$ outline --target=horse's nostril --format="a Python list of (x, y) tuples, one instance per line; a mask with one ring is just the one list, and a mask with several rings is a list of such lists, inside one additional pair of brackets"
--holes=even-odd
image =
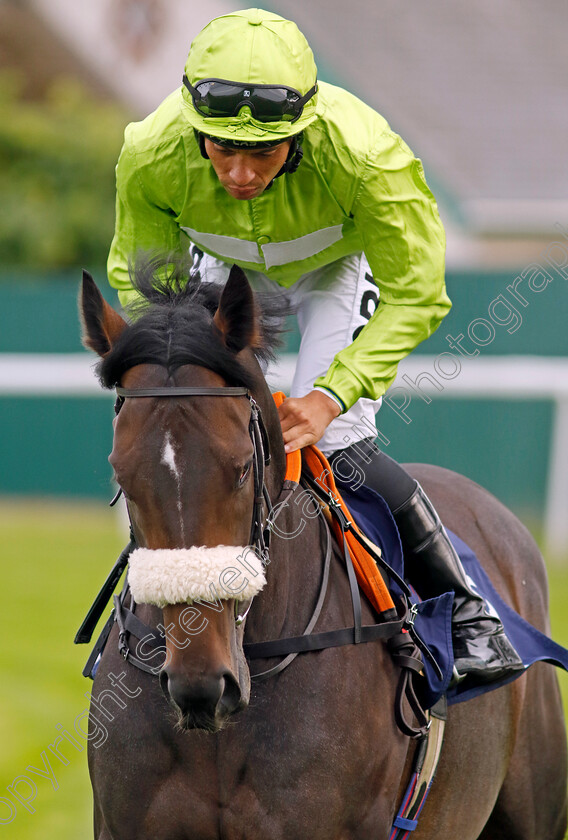
[(247, 704), (242, 702), (242, 692), (238, 682), (231, 674), (226, 674), (224, 680), (224, 688), (219, 705), (222, 709), (225, 715), (230, 715), (243, 708)]
[(159, 683), (162, 690), (164, 694), (168, 699), (170, 698), (169, 689), (169, 678), (167, 673), (165, 669), (162, 669), (159, 674)]

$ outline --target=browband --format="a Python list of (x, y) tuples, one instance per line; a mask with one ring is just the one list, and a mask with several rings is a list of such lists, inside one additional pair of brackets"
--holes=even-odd
[(180, 396), (195, 396), (199, 395), (216, 396), (249, 396), (249, 390), (245, 387), (199, 387), (168, 386), (162, 387), (135, 389), (127, 389), (120, 387), (116, 387), (116, 392), (119, 397), (157, 397)]

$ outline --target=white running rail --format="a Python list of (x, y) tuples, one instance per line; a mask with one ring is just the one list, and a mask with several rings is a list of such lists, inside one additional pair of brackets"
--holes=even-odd
[[(555, 403), (555, 413), (551, 443), (545, 517), (545, 550), (549, 556), (559, 558), (568, 553), (568, 359), (560, 357), (514, 356), (496, 356), (465, 359), (454, 354), (441, 354), (438, 356), (414, 355), (400, 364), (398, 378), (386, 397), (382, 411), (398, 406), (400, 412), (412, 412), (412, 402), (444, 398), (534, 400), (548, 399)], [(113, 398), (110, 393), (100, 388), (93, 371), (94, 358), (86, 353), (72, 354), (7, 354), (0, 354), (0, 397), (16, 397), (75, 396)], [(284, 354), (276, 365), (269, 370), (267, 378), (272, 388), (287, 392), (291, 384), (295, 362), (295, 354)], [(453, 355), (449, 361), (444, 356)]]

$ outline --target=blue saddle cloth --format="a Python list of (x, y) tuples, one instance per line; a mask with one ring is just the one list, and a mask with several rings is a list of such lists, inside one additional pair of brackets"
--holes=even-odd
[[(435, 658), (442, 672), (441, 680), (432, 666), (425, 658), (425, 667), (427, 686), (425, 702), (429, 708), (446, 692), (449, 704), (461, 702), (500, 687), (521, 675), (523, 671), (503, 681), (475, 686), (460, 684), (448, 690), (454, 662), (451, 633), (451, 621), (453, 592), (448, 592), (436, 598), (424, 601), (415, 600), (418, 612), (415, 623), (416, 630)], [(480, 593), (494, 608), (500, 617), (509, 638), (519, 654), (526, 668), (538, 661), (546, 661), (568, 671), (568, 651), (531, 625), (502, 600), (472, 550), (457, 535), (447, 532), (460, 557), (466, 572)], [(373, 489), (363, 485), (354, 490), (336, 479), (338, 487), (356, 522), (369, 539), (381, 548), (383, 558), (400, 576), (404, 577), (403, 553), (398, 530), (387, 504)], [(393, 583), (392, 588), (396, 590), (397, 586)]]

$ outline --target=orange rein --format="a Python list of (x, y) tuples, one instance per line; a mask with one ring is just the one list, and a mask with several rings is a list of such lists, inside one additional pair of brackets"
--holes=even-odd
[[(337, 488), (330, 464), (318, 448), (312, 445), (288, 454), (285, 479), (299, 483), (303, 463), (314, 479), (322, 488), (332, 493), (337, 500), (351, 525), (351, 529), (361, 533)], [(396, 608), (389, 591), (372, 556), (366, 551), (353, 534), (347, 531), (345, 535), (359, 584), (370, 602), (378, 613)], [(332, 525), (336, 538), (341, 543), (342, 539), (341, 530), (338, 523), (333, 518)], [(282, 392), (274, 392), (273, 398), (278, 408), (286, 397)]]

